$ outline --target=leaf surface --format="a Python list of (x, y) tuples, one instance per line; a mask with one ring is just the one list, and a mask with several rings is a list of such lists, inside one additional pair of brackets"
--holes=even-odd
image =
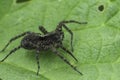
[[(120, 80), (120, 25), (120, 12), (119, 8), (120, 2), (119, 0), (100, 0), (102, 1), (96, 0), (61, 0), (21, 0), (24, 2), (17, 2), (17, 4), (15, 0), (0, 0), (0, 49), (2, 49), (9, 40), (11, 38), (26, 31), (38, 32), (42, 33), (38, 30), (38, 26), (42, 25), (49, 31), (51, 31), (55, 29), (57, 24), (61, 21), (64, 20), (74, 20), (82, 22), (87, 22), (89, 23), (84, 25), (74, 24), (67, 24), (68, 27), (73, 31), (74, 35), (74, 39), (73, 44), (74, 50), (73, 54), (75, 55), (79, 62), (78, 63), (73, 60), (66, 52), (59, 50), (69, 61), (81, 71), (84, 75), (82, 76), (77, 73), (60, 59), (50, 51), (40, 53), (40, 75), (38, 76), (36, 75), (37, 67), (35, 56), (35, 51), (30, 51), (23, 49), (21, 49), (16, 52), (10, 56), (2, 63), (0, 63), (0, 79), (5, 80), (60, 80)], [(4, 58), (10, 51), (11, 50), (19, 45), (20, 45), (21, 38), (11, 44), (4, 52), (0, 53), (0, 60)], [(63, 45), (70, 50), (70, 35), (64, 28), (63, 30), (65, 34), (65, 38), (63, 42), (64, 43)], [(101, 5), (103, 6), (103, 10), (98, 10)]]

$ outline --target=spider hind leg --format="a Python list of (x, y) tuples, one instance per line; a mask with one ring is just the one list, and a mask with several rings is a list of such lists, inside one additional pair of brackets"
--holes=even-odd
[(19, 38), (25, 35), (31, 33), (29, 32), (25, 32), (23, 33), (18, 35), (10, 39), (9, 41), (5, 46), (0, 52), (1, 52), (5, 51), (8, 46), (14, 41)]
[(19, 46), (15, 48), (9, 52), (10, 53), (6, 55), (0, 62), (2, 62), (6, 59), (13, 53), (20, 49), (22, 47), (20, 46)]
[(52, 48), (53, 53), (54, 53), (58, 56), (66, 63), (70, 66), (71, 66), (72, 70), (73, 69), (81, 75), (84, 75), (74, 66), (64, 57), (54, 48)]

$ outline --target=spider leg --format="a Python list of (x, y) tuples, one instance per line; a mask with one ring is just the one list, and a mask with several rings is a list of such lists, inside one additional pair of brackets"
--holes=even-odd
[[(40, 51), (38, 49), (36, 52), (35, 58), (36, 56), (37, 66), (38, 64), (37, 76), (39, 74), (40, 66), (39, 59), (39, 55)], [(36, 47), (37, 50), (39, 47), (38, 45), (34, 44), (31, 42), (28, 43), (34, 47)]]
[(5, 46), (0, 52), (2, 52), (7, 48), (10, 43), (19, 38), (25, 35), (31, 33), (29, 32), (25, 32), (21, 34), (10, 39), (9, 41)]
[(59, 47), (65, 51), (70, 55), (78, 62), (78, 61), (75, 57), (69, 50), (62, 46)]
[[(83, 24), (87, 24), (87, 22), (79, 22), (74, 20), (71, 20), (67, 21), (62, 21), (58, 24), (61, 25), (62, 28), (62, 26), (70, 33), (71, 37), (71, 49), (73, 53), (73, 32), (64, 24), (68, 23), (72, 23)], [(59, 29), (59, 26), (58, 27)]]
[(70, 20), (68, 21), (61, 21), (60, 24), (72, 23), (83, 24), (87, 24), (87, 22), (79, 22), (74, 20)]
[(63, 26), (70, 34), (71, 36), (71, 47), (72, 53), (74, 51), (73, 48), (73, 33), (64, 23)]
[(72, 68), (77, 72), (82, 75), (84, 75), (74, 66), (65, 58), (54, 48), (52, 48), (52, 51), (58, 56), (66, 63), (70, 66), (72, 67), (70, 68)]
[(68, 23), (72, 23), (83, 24), (87, 24), (87, 22), (79, 22), (74, 20), (71, 20), (67, 21), (61, 21), (57, 27), (56, 30), (57, 30), (61, 31), (62, 29), (62, 25), (71, 35), (71, 49), (73, 53), (73, 48), (72, 44), (73, 40), (73, 34), (71, 30), (64, 24)]
[(9, 56), (13, 53), (21, 48), (21, 46), (19, 46), (15, 48), (9, 52), (10, 53), (6, 55), (0, 62), (2, 62)]
[(43, 26), (39, 26), (39, 29), (42, 33), (47, 34), (48, 32)]
[[(73, 34), (71, 30), (64, 24), (63, 23), (59, 23), (59, 24), (56, 29), (56, 30), (61, 31), (62, 31), (62, 26), (70, 33), (71, 37), (71, 49), (73, 53), (73, 44), (72, 46), (73, 38)], [(62, 35), (63, 37), (64, 39), (64, 34)]]
[(39, 57), (39, 52), (41, 51), (37, 50), (36, 54), (37, 66), (38, 64), (37, 76), (39, 73), (40, 68)]

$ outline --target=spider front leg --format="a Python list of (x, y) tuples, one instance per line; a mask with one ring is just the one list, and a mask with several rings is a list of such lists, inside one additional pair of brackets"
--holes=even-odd
[(73, 32), (68, 28), (67, 27), (65, 24), (62, 24), (65, 29), (70, 33), (71, 37), (71, 47), (72, 53), (74, 51), (73, 46)]
[(40, 51), (38, 50), (37, 49), (36, 55), (37, 65), (38, 65), (37, 76), (39, 73), (40, 68), (39, 57)]
[(13, 53), (21, 48), (21, 46), (19, 46), (15, 48), (9, 52), (10, 53), (6, 55), (0, 62), (3, 62), (7, 57), (8, 59), (8, 55), (9, 56)]
[(72, 68), (77, 72), (82, 75), (84, 75), (74, 66), (64, 57), (55, 49), (57, 48), (52, 48), (53, 53), (54, 53), (58, 56), (66, 63), (70, 66), (72, 67), (70, 68)]
[(19, 38), (25, 35), (31, 33), (29, 32), (25, 32), (21, 34), (10, 39), (9, 41), (5, 46), (0, 52), (2, 52), (7, 48), (10, 43)]
[[(62, 31), (62, 27), (63, 27), (70, 33), (71, 37), (71, 44), (70, 42), (71, 48), (72, 53), (74, 51), (73, 48), (73, 32), (62, 22), (64, 21), (60, 22), (56, 29), (58, 31)], [(64, 35), (63, 36), (64, 38)]]
[(39, 30), (44, 34), (47, 34), (48, 32), (43, 26), (39, 26)]
[(73, 43), (72, 45), (73, 41), (73, 34), (71, 30), (64, 24), (68, 23), (72, 23), (83, 24), (87, 24), (87, 22), (79, 22), (74, 20), (71, 20), (67, 21), (61, 21), (58, 25), (56, 29), (56, 30), (61, 31), (62, 31), (62, 27), (63, 27), (70, 33), (71, 37), (71, 47), (72, 53), (74, 51), (73, 48)]
[(67, 21), (62, 21), (58, 24), (62, 24), (71, 23), (83, 24), (87, 24), (87, 22), (79, 22), (74, 20), (71, 20)]

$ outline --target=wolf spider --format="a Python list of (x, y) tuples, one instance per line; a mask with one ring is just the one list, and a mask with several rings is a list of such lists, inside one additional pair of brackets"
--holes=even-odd
[[(23, 37), (22, 41), (21, 39), (21, 44), (17, 47), (16, 47), (9, 52), (10, 53), (6, 55), (0, 62), (3, 62), (6, 58), (19, 49), (22, 48), (29, 50), (36, 50), (36, 58), (38, 67), (37, 74), (38, 76), (40, 67), (39, 59), (39, 55), (40, 51), (49, 50), (49, 49), (55, 54), (59, 57), (66, 63), (70, 66), (77, 72), (82, 75), (82, 73), (73, 65), (64, 57), (59, 53), (61, 52), (58, 52), (57, 48), (60, 48), (66, 52), (71, 56), (77, 61), (78, 61), (72, 53), (73, 51), (72, 40), (73, 42), (73, 34), (71, 30), (64, 24), (69, 23), (74, 23), (81, 24), (85, 24), (88, 22), (80, 22), (72, 20), (68, 20), (70, 21), (63, 21), (59, 22), (59, 23), (54, 31), (48, 32), (43, 26), (39, 26), (39, 29), (43, 34), (32, 32), (28, 31), (18, 35), (10, 39), (8, 43), (5, 46), (0, 52), (3, 52), (5, 49), (6, 51), (6, 49), (10, 43), (17, 39), (21, 37)], [(62, 43), (64, 36), (64, 34), (62, 30), (62, 26), (64, 28), (70, 33), (71, 37), (71, 51), (70, 51), (64, 47)]]

